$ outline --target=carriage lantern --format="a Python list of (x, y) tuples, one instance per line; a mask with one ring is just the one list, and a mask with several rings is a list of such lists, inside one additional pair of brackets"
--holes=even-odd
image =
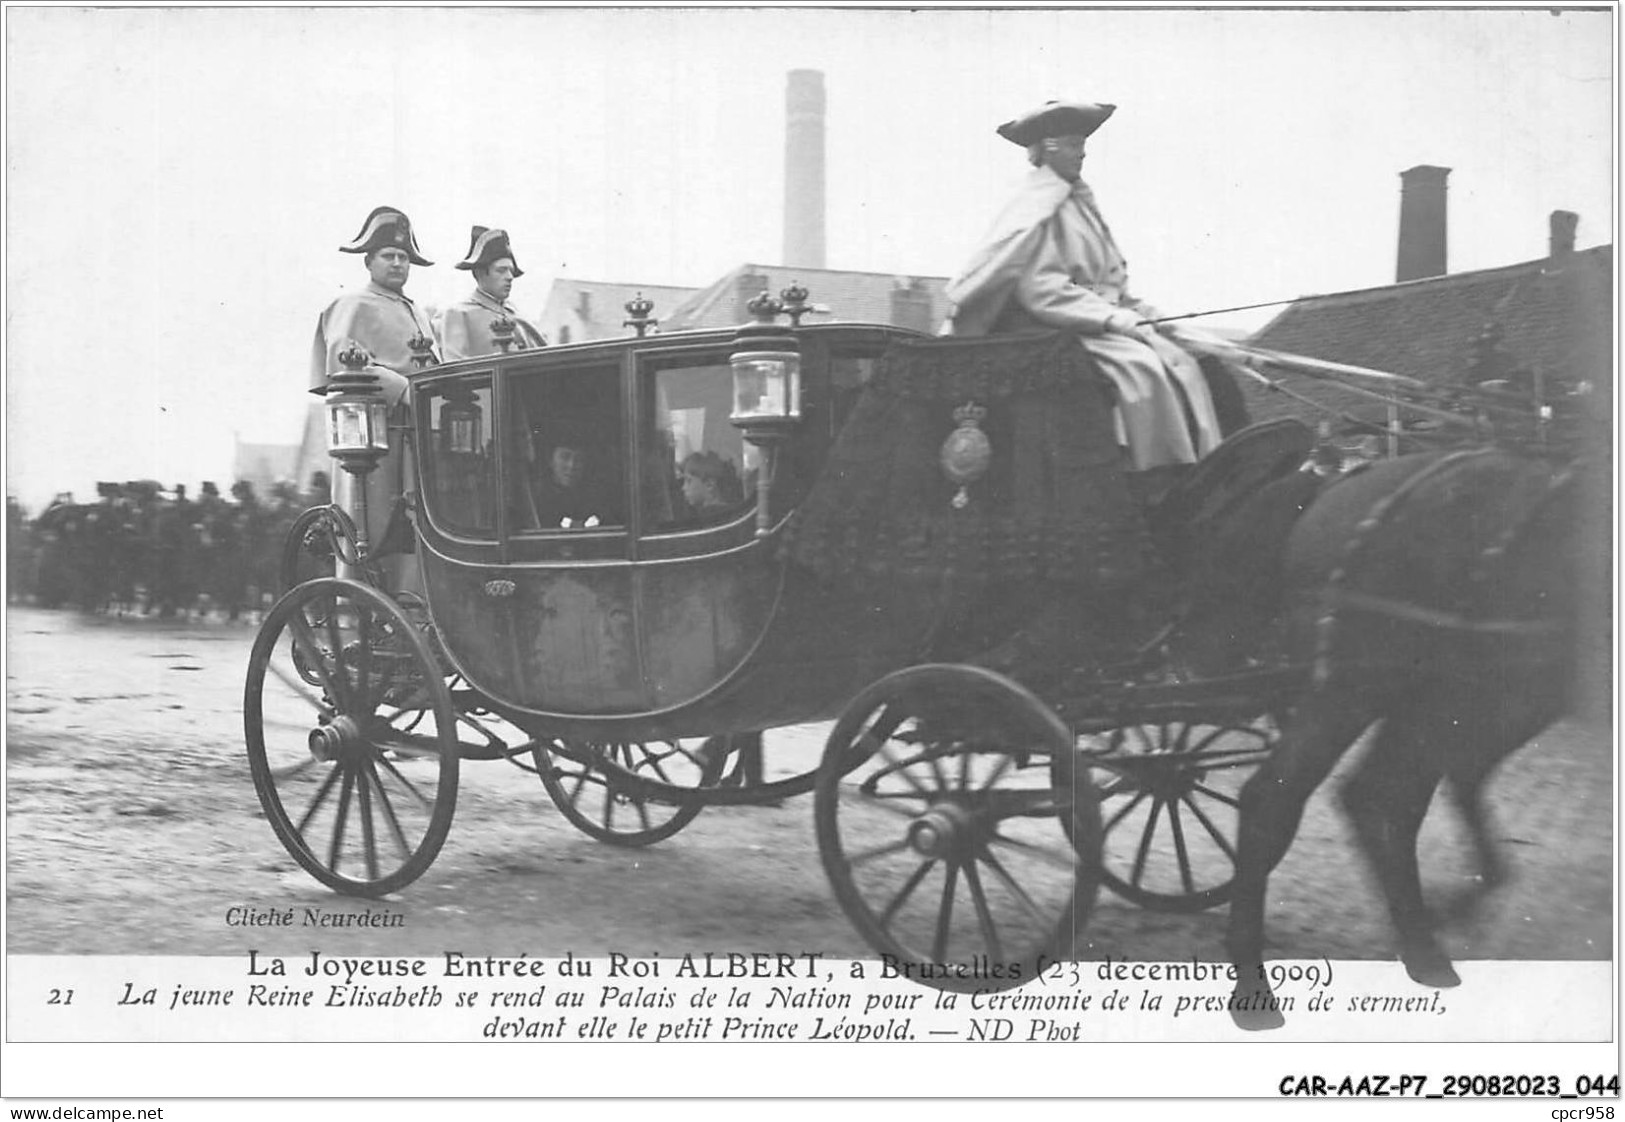
[(372, 470), (380, 457), (388, 451), (388, 406), (378, 384), (378, 376), (366, 369), (370, 360), (368, 353), (352, 341), (337, 357), (344, 369), (330, 378), (326, 406), (328, 425), (328, 451), (351, 474), (364, 474)]
[(777, 447), (801, 420), (801, 358), (795, 333), (775, 322), (783, 306), (765, 291), (746, 305), (756, 320), (737, 329), (731, 360), (734, 402), (729, 421), (740, 429), (746, 441), (762, 450), (762, 461), (757, 478), (757, 537), (767, 536), (771, 529), (771, 486)]
[(467, 386), (457, 386), (448, 391), (446, 403), (441, 412), (440, 425), (446, 451), (459, 454), (473, 454), (482, 451), (481, 438), (483, 416), (481, 408), (471, 388)]
[(769, 433), (782, 433), (795, 425), (801, 419), (799, 347), (794, 333), (777, 324), (776, 319), (783, 307), (778, 301), (764, 291), (747, 305), (757, 321), (737, 329), (731, 361), (735, 404), (729, 420), (743, 431), (747, 440), (757, 443)]

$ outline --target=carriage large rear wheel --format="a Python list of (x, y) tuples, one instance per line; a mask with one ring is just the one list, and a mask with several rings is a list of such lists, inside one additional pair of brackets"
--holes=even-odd
[(927, 665), (896, 672), (867, 688), (851, 703), (830, 734), (816, 788), (815, 817), (822, 861), (843, 909), (871, 946), (909, 978), (948, 990), (1004, 989), (1030, 981), (1049, 963), (1071, 958), (1072, 944), (1086, 925), (1097, 892), (1100, 827), (1097, 797), (1085, 770), (1076, 770), (1072, 734), (1049, 707), (1022, 686), (992, 671), (971, 666)]
[(435, 859), (450, 829), (458, 784), (459, 755), (455, 711), (439, 667), (423, 635), (388, 597), (358, 582), (325, 577), (301, 584), (282, 597), (269, 613), (253, 646), (244, 697), (245, 739), (256, 793), (275, 834), (299, 865), (324, 884), (343, 893), (374, 897), (397, 891), (419, 877)]
[(1277, 736), (1273, 719), (1263, 716), (1252, 719), (1132, 719), (1079, 737), (1079, 768), (1098, 768), (1103, 836), (1100, 852), (1102, 881), (1112, 892), (1151, 911), (1194, 913), (1229, 901), (1234, 883), (1240, 790), (1267, 757)]

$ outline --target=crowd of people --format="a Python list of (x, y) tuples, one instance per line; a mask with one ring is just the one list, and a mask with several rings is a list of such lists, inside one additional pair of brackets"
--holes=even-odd
[(119, 615), (152, 615), (163, 618), (218, 617), (234, 621), (264, 609), (280, 591), (279, 564), (286, 533), (302, 510), (331, 500), (327, 474), (316, 472), (303, 492), (292, 483), (276, 483), (263, 498), (248, 481), (235, 482), (225, 497), (214, 482), (205, 482), (195, 499), (183, 483), (168, 491), (153, 480), (99, 484), (96, 503), (75, 502), (71, 494), (61, 494), (35, 517), (12, 496), (7, 499), (7, 602)]

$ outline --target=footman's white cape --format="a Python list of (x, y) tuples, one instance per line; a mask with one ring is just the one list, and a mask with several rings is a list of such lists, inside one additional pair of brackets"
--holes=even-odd
[(501, 351), (491, 331), (491, 324), (499, 318), (506, 318), (513, 324), (512, 349), (518, 351), (547, 346), (546, 341), (539, 330), (518, 315), (511, 306), (476, 288), (468, 298), (446, 309), (440, 325), (443, 354), (447, 362), (488, 354), (496, 354)]
[[(408, 375), (416, 369), (409, 340), (420, 334), (433, 342), (436, 332), (428, 315), (407, 296), (370, 282), (362, 289), (339, 296), (320, 315), (312, 346), (309, 387), (312, 393), (322, 393), (330, 376), (343, 369), (337, 357), (352, 340), (368, 352), (391, 411), (392, 424), (405, 417)], [(367, 533), (374, 546), (383, 537), (396, 496), (412, 487), (412, 469), (398, 441), (392, 438), (391, 449), (367, 479)], [(354, 478), (342, 471), (333, 473), (332, 485), (334, 501), (349, 508), (353, 502)], [(321, 410), (312, 411), (306, 438), (308, 447), (325, 447), (325, 420)], [(438, 361), (438, 345), (430, 354)]]

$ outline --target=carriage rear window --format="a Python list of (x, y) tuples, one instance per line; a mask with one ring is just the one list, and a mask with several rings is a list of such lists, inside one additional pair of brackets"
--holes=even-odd
[(728, 364), (672, 367), (646, 373), (640, 387), (644, 395), (640, 495), (644, 525), (658, 532), (674, 532), (732, 521), (751, 510), (759, 452), (745, 443), (729, 419), (732, 403), (732, 374)]
[(837, 351), (830, 356), (829, 362), (832, 406), (830, 412), (830, 437), (837, 436), (862, 390), (872, 379), (878, 359), (872, 355), (856, 353), (845, 353)]
[(434, 522), (449, 533), (476, 538), (494, 538), (496, 529), (496, 499), (490, 375), (481, 375), (434, 387), (422, 396), (427, 416), (423, 490)]
[(509, 526), (515, 533), (578, 532), (625, 525), (621, 384), (618, 364), (544, 370), (514, 376), (510, 381), (513, 448), (517, 450), (509, 469)]

